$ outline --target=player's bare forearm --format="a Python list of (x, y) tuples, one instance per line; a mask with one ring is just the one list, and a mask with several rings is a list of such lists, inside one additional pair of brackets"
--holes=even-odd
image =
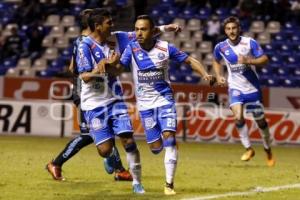
[(267, 56), (265, 55), (263, 55), (257, 58), (255, 58), (239, 55), (238, 59), (238, 63), (242, 64), (253, 65), (258, 66), (262, 66), (267, 65), (269, 60)]
[(221, 77), (222, 76), (221, 71), (221, 67), (222, 67), (220, 63), (215, 60), (213, 60), (213, 65), (212, 63), (213, 69), (217, 79)]
[(208, 75), (208, 74), (205, 69), (203, 65), (200, 63), (202, 62), (200, 62), (194, 58), (190, 56), (185, 60), (185, 63), (191, 66), (193, 70), (200, 74), (203, 77), (207, 77)]
[(72, 56), (68, 69), (73, 75), (74, 73), (74, 60), (73, 56)]
[(254, 59), (252, 59), (250, 60), (250, 64), (257, 66), (264, 66), (268, 64), (269, 60), (267, 56), (265, 55), (262, 56), (258, 58)]
[(169, 25), (164, 25), (155, 27), (154, 34), (156, 36), (157, 36), (163, 33), (164, 32), (174, 32), (176, 33), (181, 31), (181, 27), (179, 25), (175, 24), (167, 24)]

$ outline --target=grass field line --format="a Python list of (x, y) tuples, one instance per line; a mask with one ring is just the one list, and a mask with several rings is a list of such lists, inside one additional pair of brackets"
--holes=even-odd
[(244, 196), (253, 195), (259, 193), (264, 193), (276, 191), (290, 189), (296, 188), (300, 188), (300, 183), (296, 183), (298, 184), (293, 184), (285, 185), (270, 187), (257, 187), (254, 189), (250, 191), (240, 192), (232, 192), (220, 194), (204, 196), (195, 197), (191, 198), (184, 198), (181, 200), (206, 200), (223, 198), (227, 197), (240, 196)]

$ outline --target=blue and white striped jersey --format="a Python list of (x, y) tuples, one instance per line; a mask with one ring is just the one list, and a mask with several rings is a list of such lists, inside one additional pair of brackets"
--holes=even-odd
[(239, 55), (247, 56), (255, 58), (261, 57), (264, 53), (262, 49), (258, 43), (254, 39), (247, 37), (241, 37), (240, 42), (234, 46), (230, 44), (229, 39), (224, 40), (216, 45), (214, 51), (214, 56), (217, 61), (219, 61), (223, 58), (226, 64), (228, 73), (228, 83), (230, 89), (236, 89), (240, 91), (245, 94), (250, 93), (256, 92), (260, 90), (259, 80), (255, 70), (255, 67), (251, 65), (237, 64)]
[(172, 90), (170, 84), (169, 76), (168, 75), (169, 59), (171, 59), (181, 63), (184, 62), (188, 55), (167, 42), (163, 41), (157, 40), (155, 46), (149, 51), (142, 49), (138, 42), (134, 41), (129, 44), (123, 53), (121, 59), (121, 64), (128, 68), (131, 65), (135, 87), (137, 102), (139, 110), (145, 110), (155, 108), (172, 103), (174, 103), (174, 99)]
[[(122, 90), (119, 82), (117, 78), (106, 75), (97, 75), (94, 79), (87, 83), (81, 80), (81, 106), (82, 110), (91, 110), (95, 108), (100, 107), (106, 106), (122, 97)], [(88, 72), (92, 71), (101, 60), (108, 57), (111, 50), (107, 44), (102, 45), (98, 43), (90, 37), (85, 37), (79, 45), (76, 60), (79, 73)]]

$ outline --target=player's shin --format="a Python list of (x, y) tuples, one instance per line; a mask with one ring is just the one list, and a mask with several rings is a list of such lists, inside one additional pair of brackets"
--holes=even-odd
[(128, 144), (125, 147), (125, 148), (127, 155), (127, 160), (130, 172), (132, 176), (133, 180), (133, 185), (142, 183), (141, 182), (141, 170), (140, 155), (139, 150), (138, 150), (135, 142)]
[(265, 121), (265, 124), (263, 126), (259, 126), (260, 133), (262, 137), (263, 141), (264, 148), (266, 149), (270, 149), (270, 146), (271, 142), (269, 128), (267, 123)]
[(166, 182), (169, 184), (173, 184), (176, 170), (178, 157), (178, 152), (176, 146), (176, 140), (174, 136), (172, 136), (167, 138), (163, 140), (165, 151), (165, 156), (164, 161), (166, 173)]
[(251, 145), (248, 133), (248, 128), (244, 121), (242, 122), (237, 122), (236, 125), (237, 129), (239, 133), (240, 139), (243, 146), (247, 149), (251, 147)]

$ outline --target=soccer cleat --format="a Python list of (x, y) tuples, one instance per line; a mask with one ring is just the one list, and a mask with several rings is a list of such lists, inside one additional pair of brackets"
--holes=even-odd
[(141, 183), (137, 184), (134, 184), (133, 187), (133, 192), (137, 194), (144, 194), (145, 192), (145, 191)]
[(167, 182), (164, 188), (164, 194), (167, 195), (175, 195), (176, 193), (174, 189), (174, 187), (173, 183), (170, 184), (168, 183)]
[(50, 161), (46, 166), (47, 171), (51, 174), (54, 180), (63, 181), (66, 179), (62, 176), (62, 171), (60, 166), (58, 166), (54, 165), (52, 161)]
[(273, 155), (271, 151), (271, 149), (264, 149), (267, 155), (267, 165), (270, 167), (274, 166), (276, 161), (275, 160)]
[(104, 167), (106, 171), (108, 174), (112, 174), (114, 171), (115, 170), (114, 167), (115, 164), (113, 163), (115, 163), (114, 158), (115, 160), (114, 156), (111, 156), (107, 158), (104, 158), (103, 163), (104, 161)]
[(250, 149), (249, 147), (243, 155), (242, 154), (241, 160), (244, 161), (248, 161), (253, 157), (255, 156), (255, 152), (250, 146)]
[(125, 171), (115, 172), (115, 176), (114, 177), (115, 181), (132, 181), (133, 179), (129, 171), (127, 170), (123, 170)]

